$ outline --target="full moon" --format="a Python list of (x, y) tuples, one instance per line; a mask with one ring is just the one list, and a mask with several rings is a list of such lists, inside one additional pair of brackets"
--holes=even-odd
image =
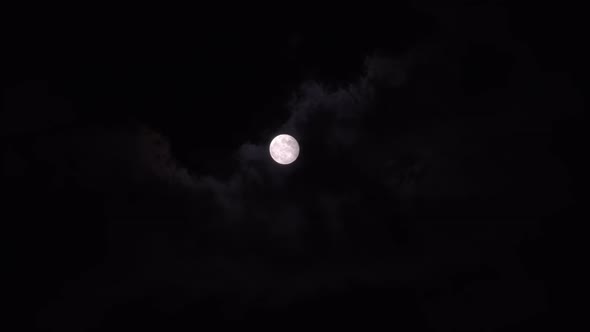
[(286, 134), (282, 134), (277, 136), (271, 141), (269, 149), (272, 159), (276, 162), (283, 165), (290, 164), (296, 160), (299, 154), (300, 149), (297, 140), (293, 137)]

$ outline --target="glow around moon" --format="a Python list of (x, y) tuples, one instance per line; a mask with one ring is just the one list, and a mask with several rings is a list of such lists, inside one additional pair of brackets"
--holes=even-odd
[(300, 148), (298, 143), (296, 139), (289, 135), (285, 134), (282, 134), (275, 137), (271, 142), (269, 147), (269, 151), (271, 156), (274, 161), (278, 163), (283, 165), (290, 164), (295, 161), (298, 157)]

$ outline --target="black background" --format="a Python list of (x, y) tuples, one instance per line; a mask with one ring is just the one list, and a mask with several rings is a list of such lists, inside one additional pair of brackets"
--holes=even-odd
[[(19, 326), (55, 331), (81, 331), (131, 329), (182, 330), (235, 324), (278, 329), (351, 326), (440, 331), (509, 331), (563, 327), (562, 313), (574, 291), (570, 280), (580, 248), (575, 229), (581, 221), (582, 126), (587, 68), (582, 12), (573, 8), (493, 2), (450, 1), (446, 4), (412, 1), (381, 8), (303, 6), (203, 8), (34, 8), (5, 10), (2, 70), (3, 107), (1, 121), (3, 220), (8, 298)], [(376, 97), (347, 123), (336, 115), (358, 106), (352, 97), (307, 96), (300, 90), (315, 81), (324, 91), (341, 92), (368, 77), (372, 59), (403, 59), (404, 80), (394, 86), (371, 80)], [(328, 105), (313, 108), (294, 133), (303, 148), (295, 164), (282, 168), (260, 153), (285, 122), (298, 118), (288, 107), (295, 97)], [(354, 142), (345, 148), (330, 140), (333, 131)], [(373, 65), (377, 74), (390, 75), (380, 65)]]

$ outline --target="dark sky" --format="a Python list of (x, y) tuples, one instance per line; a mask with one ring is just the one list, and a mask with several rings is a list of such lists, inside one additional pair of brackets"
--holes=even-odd
[[(571, 295), (570, 279), (580, 246), (574, 229), (581, 211), (582, 119), (588, 70), (582, 13), (574, 8), (519, 5), (503, 1), (414, 1), (396, 3), (388, 8), (282, 6), (278, 8), (231, 7), (223, 8), (28, 8), (18, 14), (7, 11), (1, 48), (2, 106), (0, 117), (1, 188), (8, 298), (19, 326), (45, 331), (194, 330), (211, 326), (284, 330), (352, 327), (372, 330), (377, 326), (406, 331), (515, 331), (564, 328), (561, 314)], [(295, 136), (301, 147), (300, 157), (292, 165), (276, 165), (267, 153), (270, 140), (280, 132)]]

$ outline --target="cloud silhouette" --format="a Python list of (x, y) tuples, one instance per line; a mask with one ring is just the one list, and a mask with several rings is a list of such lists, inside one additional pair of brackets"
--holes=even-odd
[[(33, 141), (30, 160), (19, 149), (3, 149), (14, 163), (2, 163), (8, 175), (18, 168), (49, 175), (50, 180), (14, 178), (14, 182), (50, 192), (57, 186), (68, 188), (66, 197), (45, 197), (49, 203), (60, 200), (74, 206), (76, 221), (99, 210), (107, 226), (106, 259), (61, 291), (61, 297), (40, 314), (42, 324), (74, 330), (89, 324), (120, 320), (131, 322), (149, 312), (146, 324), (158, 324), (157, 319), (188, 322), (196, 315), (203, 320), (220, 320), (224, 315), (243, 321), (275, 317), (286, 320), (317, 315), (328, 321), (343, 313), (351, 320), (377, 316), (398, 319), (408, 326), (415, 320), (424, 325), (451, 326), (463, 319), (455, 313), (468, 309), (472, 317), (487, 321), (493, 311), (502, 321), (533, 317), (544, 310), (544, 285), (527, 283), (527, 270), (509, 257), (519, 250), (516, 245), (538, 224), (520, 221), (551, 214), (568, 202), (568, 175), (565, 166), (545, 146), (555, 114), (536, 114), (536, 105), (572, 97), (558, 88), (566, 80), (549, 78), (528, 63), (532, 56), (524, 47), (506, 46), (519, 69), (494, 72), (494, 79), (508, 85), (482, 83), (466, 73), (468, 47), (457, 47), (457, 40), (444, 40), (439, 44), (420, 45), (396, 57), (377, 52), (365, 58), (363, 75), (345, 85), (319, 80), (304, 81), (287, 102), (288, 117), (274, 128), (267, 128), (268, 137), (244, 142), (226, 161), (235, 168), (228, 174), (197, 172), (176, 159), (173, 139), (143, 125), (95, 126), (48, 135)], [(300, 159), (287, 167), (279, 167), (269, 158), (268, 143), (278, 133), (295, 135), (301, 146)], [(508, 294), (515, 294), (518, 305), (499, 305)], [(463, 329), (472, 331), (482, 322), (466, 319)], [(95, 198), (92, 204), (82, 205), (85, 195)], [(474, 79), (479, 85), (466, 88)], [(479, 307), (470, 307), (474, 297)], [(532, 91), (521, 92), (524, 85)]]

